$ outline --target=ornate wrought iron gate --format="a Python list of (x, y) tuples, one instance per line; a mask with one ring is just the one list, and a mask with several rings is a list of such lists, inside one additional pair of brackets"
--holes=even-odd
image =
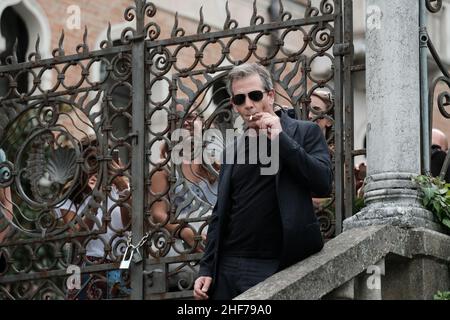
[[(421, 115), (422, 121), (421, 131), (422, 141), (422, 169), (423, 173), (430, 173), (431, 134), (433, 118), (433, 105), (437, 94), (437, 105), (440, 113), (445, 119), (450, 119), (450, 114), (446, 109), (450, 104), (450, 93), (447, 91), (450, 86), (450, 75), (440, 58), (438, 53), (431, 40), (427, 31), (426, 25), (427, 19), (427, 10), (431, 15), (439, 12), (442, 8), (442, 0), (435, 1), (431, 0), (424, 0), (420, 2), (420, 53), (421, 75), (421, 101), (422, 111)], [(432, 80), (429, 86), (427, 54), (430, 53), (440, 71), (441, 75)], [(441, 179), (445, 179), (446, 172), (450, 166), (450, 152), (447, 152), (447, 155), (442, 165), (441, 171), (439, 175)]]
[[(222, 30), (214, 30), (204, 22), (202, 9), (196, 34), (190, 35), (180, 26), (177, 15), (168, 39), (161, 36), (167, 32), (156, 23), (158, 12), (154, 4), (135, 0), (135, 4), (125, 10), (125, 19), (136, 24), (123, 30), (120, 44), (114, 45), (109, 33), (100, 50), (90, 51), (86, 43), (87, 29), (75, 55), (65, 55), (63, 48), (63, 33), (51, 59), (40, 59), (39, 42), (27, 62), (19, 63), (15, 56), (10, 57), (7, 65), (0, 66), (0, 78), (6, 79), (9, 89), (1, 96), (0, 145), (8, 159), (0, 164), (0, 186), (5, 194), (11, 192), (11, 201), (3, 201), (0, 250), (5, 265), (0, 272), (0, 297), (14, 299), (80, 298), (84, 299), (113, 298), (151, 299), (190, 298), (210, 212), (215, 200), (219, 167), (213, 160), (207, 165), (187, 166), (173, 161), (172, 156), (176, 147), (175, 130), (182, 128), (192, 131), (199, 124), (210, 132), (223, 133), (228, 129), (239, 130), (239, 120), (231, 109), (223, 78), (231, 66), (254, 60), (271, 69), (277, 89), (277, 102), (282, 107), (292, 108), (297, 118), (313, 120), (327, 118), (333, 126), (324, 129), (334, 161), (336, 191), (328, 198), (315, 201), (324, 234), (328, 239), (341, 231), (342, 219), (352, 213), (354, 196), (353, 167), (353, 95), (351, 83), (352, 61), (352, 0), (322, 0), (306, 7), (303, 17), (296, 18), (284, 9), (281, 2), (273, 1), (278, 13), (268, 22), (254, 9), (249, 26), (239, 27), (226, 6), (227, 17)], [(325, 110), (317, 110), (311, 107), (311, 95), (320, 90), (330, 94), (333, 103)], [(221, 147), (220, 134), (203, 137), (204, 157), (215, 157), (215, 146)], [(126, 272), (117, 270), (127, 247), (141, 254)], [(31, 80), (29, 90), (18, 91), (17, 78), (25, 73)], [(101, 70), (99, 79), (93, 79), (94, 68)]]

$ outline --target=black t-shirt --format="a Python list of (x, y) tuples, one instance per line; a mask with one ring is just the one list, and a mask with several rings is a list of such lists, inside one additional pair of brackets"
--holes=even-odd
[[(229, 213), (225, 233), (223, 248), (224, 255), (229, 256), (235, 256), (253, 258), (275, 258), (279, 257), (282, 240), (282, 229), (275, 184), (276, 175), (261, 175), (261, 167), (270, 165), (262, 165), (258, 159), (256, 164), (249, 164), (248, 160), (249, 140), (256, 139), (247, 137), (245, 145), (246, 160), (244, 164), (238, 162), (234, 165), (231, 180), (231, 210)], [(269, 145), (266, 150), (271, 150)]]

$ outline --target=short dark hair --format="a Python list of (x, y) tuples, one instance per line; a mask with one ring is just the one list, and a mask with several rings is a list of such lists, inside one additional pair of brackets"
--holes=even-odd
[(260, 78), (263, 84), (265, 90), (273, 90), (273, 83), (272, 78), (269, 72), (266, 68), (261, 65), (257, 63), (246, 63), (241, 65), (233, 67), (233, 69), (228, 73), (227, 84), (227, 90), (230, 95), (232, 95), (232, 91), (231, 89), (233, 80), (241, 79), (257, 74)]

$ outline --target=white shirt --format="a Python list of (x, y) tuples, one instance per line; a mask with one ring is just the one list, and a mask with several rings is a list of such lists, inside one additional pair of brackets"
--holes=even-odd
[[(111, 240), (116, 234), (116, 232), (124, 229), (121, 217), (121, 211), (119, 206), (116, 206), (112, 209), (115, 204), (114, 200), (119, 200), (118, 190), (113, 185), (111, 191), (107, 199), (107, 209), (110, 214), (111, 221), (108, 224), (106, 233), (98, 234), (99, 239), (92, 239), (87, 242), (86, 247), (86, 255), (100, 258), (104, 256), (104, 244), (110, 243), (112, 252), (111, 250), (110, 256), (106, 257), (111, 260), (115, 260), (117, 256), (123, 255), (126, 244), (126, 237), (115, 237), (111, 244)], [(93, 196), (88, 196), (79, 207), (78, 210), (73, 202), (69, 199), (67, 199), (63, 202), (59, 204), (55, 211), (57, 218), (61, 218), (63, 214), (61, 210), (76, 212), (80, 217)], [(103, 207), (97, 209), (96, 217), (92, 230), (98, 230), (102, 226), (103, 212)], [(114, 247), (119, 240), (125, 240), (119, 244), (117, 248)]]

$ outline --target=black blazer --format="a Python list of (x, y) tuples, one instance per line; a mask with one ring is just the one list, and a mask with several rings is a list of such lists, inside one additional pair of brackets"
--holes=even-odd
[[(285, 112), (281, 111), (279, 116), (283, 130), (279, 135), (280, 143), (279, 149), (280, 159), (280, 164), (276, 179), (276, 189), (282, 224), (283, 240), (283, 246), (281, 252), (280, 269), (285, 268), (321, 250), (323, 246), (323, 241), (319, 224), (313, 209), (311, 195), (320, 196), (327, 196), (331, 193), (332, 183), (332, 174), (331, 163), (327, 144), (319, 126), (315, 123), (291, 119)], [(226, 225), (231, 203), (230, 181), (233, 164), (224, 163), (221, 167), (219, 176), (218, 199), (211, 216), (208, 231), (205, 252), (200, 262), (199, 275), (215, 278), (224, 227)]]

